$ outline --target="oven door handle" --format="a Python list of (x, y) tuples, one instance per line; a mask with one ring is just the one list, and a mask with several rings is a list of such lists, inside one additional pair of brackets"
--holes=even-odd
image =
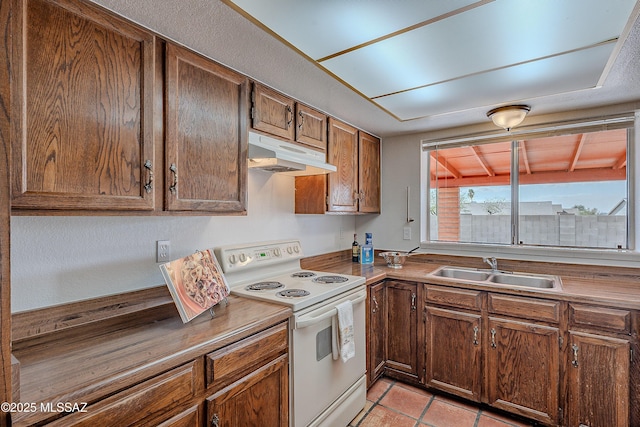
[[(299, 329), (311, 326), (324, 320), (333, 317), (337, 315), (337, 310), (335, 307), (317, 316), (301, 316), (300, 319), (296, 319), (295, 324), (295, 328)], [(355, 298), (351, 301), (353, 305), (363, 302), (366, 298), (366, 294), (364, 294)]]

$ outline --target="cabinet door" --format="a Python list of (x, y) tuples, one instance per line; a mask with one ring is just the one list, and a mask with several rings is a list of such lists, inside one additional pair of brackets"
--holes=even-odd
[(495, 318), (489, 317), (488, 336), (489, 343), (486, 347), (486, 368), (488, 403), (498, 408), (546, 423), (556, 425), (558, 416), (559, 372), (559, 328)]
[(252, 98), (253, 103), (251, 112), (252, 120), (252, 128), (259, 130), (290, 140), (294, 140), (295, 134), (294, 117), (294, 100), (283, 95), (269, 88), (254, 83)]
[(426, 307), (426, 384), (430, 386), (456, 395), (476, 401), (480, 401), (482, 372), (481, 371), (481, 315), (432, 307)]
[(288, 427), (289, 423), (288, 382), (288, 371), (287, 354), (276, 359), (247, 376), (225, 388), (207, 399), (208, 425), (215, 427), (234, 427), (259, 426)]
[(358, 130), (331, 117), (329, 119), (329, 130), (327, 154), (329, 163), (337, 166), (337, 171), (328, 174), (328, 211), (335, 212), (356, 212), (358, 208)]
[(389, 281), (386, 288), (388, 328), (387, 333), (387, 368), (407, 374), (410, 379), (417, 380), (419, 371), (418, 364), (418, 321), (417, 317), (418, 289), (416, 283), (409, 283)]
[(155, 40), (153, 35), (83, 1), (65, 0), (15, 0), (13, 20), (13, 78), (11, 82), (12, 102), (12, 207), (46, 209), (152, 210), (154, 206), (152, 174), (156, 166), (153, 143), (153, 127)]
[(610, 426), (623, 427), (629, 425), (629, 410), (630, 346), (629, 341), (625, 340), (570, 331), (569, 356), (569, 363), (567, 368), (568, 380), (568, 426)]
[(296, 141), (320, 150), (326, 151), (327, 143), (327, 116), (319, 111), (299, 103), (296, 103), (296, 135), (295, 139)]
[(166, 121), (166, 209), (175, 210), (246, 213), (247, 177), (247, 129), (245, 112), (248, 100), (248, 78), (183, 48), (167, 43), (166, 63), (167, 116)]
[(368, 353), (368, 386), (371, 386), (376, 380), (383, 373), (387, 357), (386, 354), (386, 342), (387, 318), (385, 292), (385, 282), (369, 286), (368, 315), (369, 322), (367, 328), (369, 338), (367, 341), (369, 346)]
[(361, 131), (359, 133), (359, 211), (366, 213), (380, 213), (380, 139)]

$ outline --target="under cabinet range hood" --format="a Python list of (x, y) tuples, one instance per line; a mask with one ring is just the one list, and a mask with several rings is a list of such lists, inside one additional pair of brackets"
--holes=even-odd
[(249, 168), (275, 173), (282, 173), (297, 176), (326, 174), (337, 170), (336, 166), (326, 163), (326, 154), (303, 146), (280, 140), (249, 131)]

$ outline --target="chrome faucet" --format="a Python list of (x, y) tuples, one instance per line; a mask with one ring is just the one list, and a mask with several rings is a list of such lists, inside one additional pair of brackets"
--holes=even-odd
[(498, 260), (494, 257), (489, 258), (485, 257), (483, 257), (483, 262), (487, 263), (491, 268), (492, 271), (494, 272), (498, 270), (497, 261)]

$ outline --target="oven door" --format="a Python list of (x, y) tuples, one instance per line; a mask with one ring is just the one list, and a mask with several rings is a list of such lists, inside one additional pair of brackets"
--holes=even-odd
[[(363, 285), (358, 288), (325, 301), (307, 309), (295, 313), (292, 325), (291, 347), (292, 421), (291, 425), (295, 427), (324, 425), (328, 422), (343, 421), (346, 426), (364, 407), (366, 399), (366, 387), (363, 380), (366, 370), (365, 325), (365, 308), (366, 290)], [(340, 358), (337, 335), (337, 305), (348, 300), (352, 301), (355, 350), (355, 356), (345, 362)]]

